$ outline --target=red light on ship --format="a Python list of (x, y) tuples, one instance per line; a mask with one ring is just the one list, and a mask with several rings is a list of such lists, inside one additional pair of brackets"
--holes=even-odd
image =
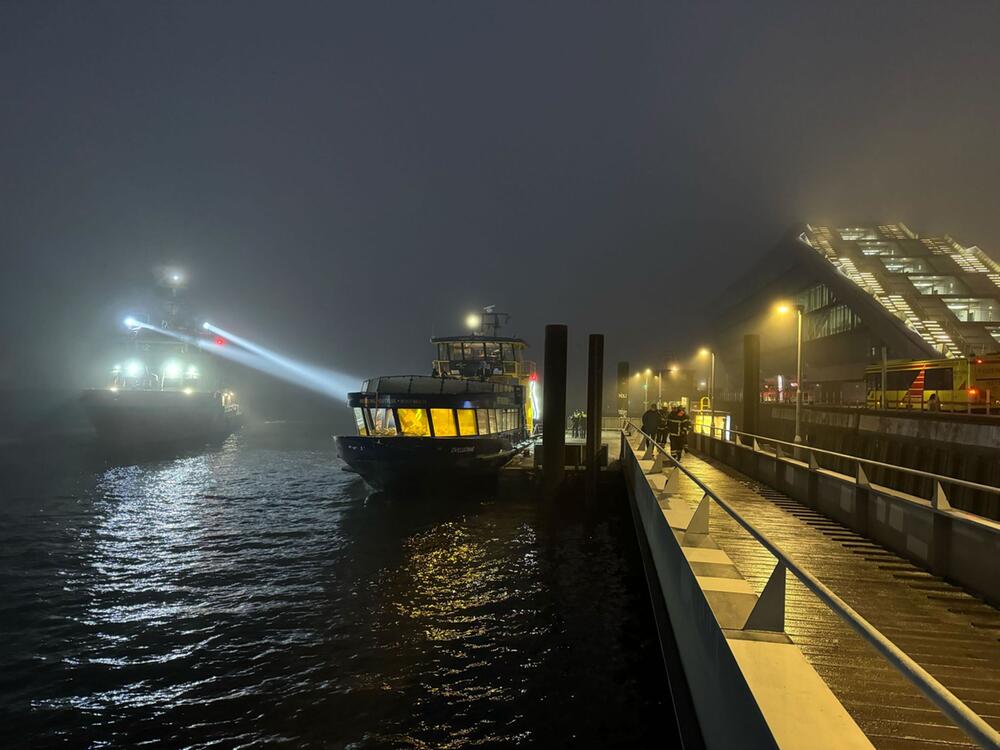
[(538, 380), (538, 376), (537, 373), (532, 373), (529, 379), (532, 381), (536, 381)]
[(223, 338), (218, 336), (214, 338), (214, 342), (216, 345), (221, 346), (226, 344), (226, 340)]

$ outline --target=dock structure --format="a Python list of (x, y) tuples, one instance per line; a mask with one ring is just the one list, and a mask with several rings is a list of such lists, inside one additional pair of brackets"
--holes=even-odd
[[(889, 750), (919, 750), (1000, 745), (1000, 611), (825, 514), (720, 462), (688, 454), (683, 458), (684, 473), (634, 429), (621, 446), (622, 465), (651, 584), (661, 591), (669, 620), (667, 635), (674, 641), (706, 747), (852, 748), (873, 747)], [(858, 633), (860, 620), (876, 634), (864, 639)], [(998, 568), (997, 558), (983, 559), (983, 566)], [(890, 644), (876, 651), (873, 642)]]

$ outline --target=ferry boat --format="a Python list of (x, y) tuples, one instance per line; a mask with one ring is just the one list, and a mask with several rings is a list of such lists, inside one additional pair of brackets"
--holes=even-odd
[(157, 444), (189, 444), (223, 439), (242, 425), (242, 413), (234, 392), (225, 386), (223, 368), (218, 358), (210, 354), (211, 347), (226, 345), (225, 341), (209, 334), (188, 317), (181, 303), (185, 278), (180, 270), (163, 271), (158, 290), (161, 313), (155, 323), (130, 317), (124, 321), (125, 337), (116, 348), (115, 358), (105, 387), (84, 390), (80, 402), (102, 442), (117, 448), (127, 448)]
[(381, 490), (411, 492), (492, 476), (531, 441), (536, 413), (537, 372), (534, 363), (524, 357), (527, 344), (520, 338), (500, 336), (500, 327), (508, 322), (510, 316), (487, 307), (479, 314), (470, 315), (467, 322), (473, 331), (468, 335), (431, 338), (436, 350), (431, 375), (402, 375), (377, 377), (364, 381), (361, 391), (348, 394), (348, 404), (353, 408), (358, 434), (335, 437), (339, 456), (372, 487)]

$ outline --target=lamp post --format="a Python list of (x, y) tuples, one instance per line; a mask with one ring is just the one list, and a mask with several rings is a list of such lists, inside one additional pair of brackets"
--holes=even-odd
[(708, 357), (710, 361), (709, 377), (708, 384), (708, 392), (710, 403), (710, 408), (714, 413), (715, 399), (715, 368), (716, 356), (715, 351), (705, 347), (700, 350), (699, 355), (703, 357)]
[(797, 382), (795, 401), (795, 430), (794, 443), (802, 443), (801, 432), (801, 409), (803, 384), (802, 379), (802, 329), (803, 309), (802, 305), (783, 304), (777, 305), (777, 311), (782, 314), (790, 312), (794, 308), (796, 312), (796, 384)]

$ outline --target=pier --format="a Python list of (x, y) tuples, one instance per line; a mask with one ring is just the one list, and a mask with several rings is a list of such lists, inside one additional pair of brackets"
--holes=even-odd
[[(680, 469), (634, 427), (621, 446), (621, 460), (639, 532), (648, 547), (647, 576), (662, 592), (669, 623), (665, 635), (674, 639), (697, 722), (706, 747), (763, 746), (815, 748), (826, 747), (928, 748), (997, 746), (1000, 721), (1000, 613), (986, 602), (918, 564), (815, 508), (706, 455), (685, 455)], [(810, 462), (771, 454), (765, 459), (810, 472)], [(983, 556), (981, 566), (996, 573), (996, 557)], [(1000, 527), (985, 525), (994, 545), (1000, 540)], [(712, 451), (708, 438), (698, 437), (698, 446)], [(682, 725), (693, 717), (677, 716)]]

